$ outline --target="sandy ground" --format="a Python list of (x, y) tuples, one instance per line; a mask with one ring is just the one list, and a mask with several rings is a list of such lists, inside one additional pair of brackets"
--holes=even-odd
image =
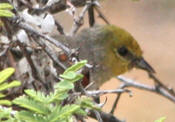
[[(137, 39), (143, 50), (145, 59), (153, 66), (157, 73), (157, 76), (166, 84), (175, 88), (175, 78), (174, 80), (175, 66), (174, 64), (175, 60), (175, 12), (175, 0), (141, 0), (138, 2), (132, 2), (132, 0), (103, 0), (102, 3), (103, 12), (111, 23), (119, 26), (124, 28), (128, 31)], [(118, 118), (127, 120), (127, 122), (152, 122), (157, 119), (165, 115), (167, 118), (165, 122), (175, 122), (175, 104), (168, 100), (162, 97), (152, 93), (134, 89), (132, 89), (134, 97), (129, 97), (129, 94), (124, 94), (120, 100), (115, 114)], [(143, 83), (152, 84), (152, 80), (148, 79), (147, 74), (142, 71), (136, 69), (124, 74), (124, 75)], [(102, 102), (107, 96), (107, 102), (103, 109), (107, 112), (111, 109), (115, 96), (116, 95), (107, 95), (102, 97)], [(114, 79), (103, 85), (100, 89), (114, 89), (119, 86), (120, 82)], [(60, 15), (59, 20), (69, 28), (72, 23), (64, 23), (65, 19), (66, 18), (71, 21), (71, 17), (66, 17), (64, 15)], [(103, 23), (100, 19), (97, 23)]]

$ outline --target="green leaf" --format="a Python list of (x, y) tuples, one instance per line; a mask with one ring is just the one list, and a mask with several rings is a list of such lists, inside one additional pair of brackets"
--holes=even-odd
[(2, 91), (6, 89), (18, 86), (22, 85), (21, 84), (21, 82), (19, 81), (15, 81), (17, 80), (10, 82), (11, 83), (6, 83), (0, 84), (0, 91)]
[(49, 113), (49, 109), (47, 105), (45, 104), (39, 103), (41, 102), (34, 101), (34, 100), (29, 98), (26, 96), (21, 96), (12, 101), (12, 103), (24, 108), (25, 108), (36, 113), (43, 114), (47, 115)]
[(10, 67), (11, 68), (7, 68), (0, 72), (0, 83), (1, 83), (7, 80), (15, 71), (15, 69)]
[(83, 67), (84, 67), (87, 62), (87, 60), (83, 60), (81, 61), (66, 69), (64, 73), (63, 74), (63, 75), (71, 71), (76, 72), (82, 68)]
[(82, 74), (78, 74), (72, 71), (68, 72), (66, 74), (60, 75), (60, 77), (69, 81), (70, 82), (74, 82), (78, 81), (83, 78), (83, 75)]
[(49, 122), (53, 122), (60, 121), (60, 122), (65, 119), (69, 119), (72, 114), (76, 112), (76, 111), (80, 109), (80, 106), (78, 105), (73, 104), (71, 105), (67, 105), (63, 107), (59, 108), (57, 108), (48, 116), (48, 120)]
[(66, 116), (70, 115), (74, 113), (81, 108), (79, 107), (81, 106), (73, 104), (71, 105), (67, 105), (63, 107), (62, 106), (61, 113), (58, 117), (59, 118), (64, 118)]
[(0, 114), (1, 112), (0, 116), (0, 120), (3, 118), (10, 118), (11, 117), (11, 113), (12, 109), (10, 108), (4, 108), (0, 107)]
[(9, 88), (16, 87), (17, 87), (21, 85), (21, 82), (17, 80), (12, 80), (14, 81), (11, 81), (9, 85), (11, 87)]
[(7, 3), (1, 3), (0, 6), (0, 17), (12, 17), (15, 15), (9, 10), (13, 9), (13, 6)]
[(13, 17), (14, 15), (11, 11), (7, 10), (0, 10), (0, 17)]
[(37, 92), (32, 89), (28, 89), (26, 90), (25, 91), (25, 92), (28, 96), (37, 101), (43, 103), (49, 103), (51, 98), (53, 95), (54, 94), (46, 95), (43, 93), (39, 91), (37, 91)]
[(42, 115), (31, 113), (33, 112), (27, 111), (21, 111), (19, 112), (15, 115), (17, 119), (18, 118), (20, 120), (22, 120), (26, 122), (47, 122)]
[(75, 78), (77, 74), (75, 72), (71, 71), (68, 72), (61, 75), (59, 76), (64, 79), (71, 80)]
[(78, 81), (84, 77), (82, 74), (77, 74), (75, 78), (71, 80), (68, 80), (73, 83), (77, 81)]
[(87, 116), (88, 113), (84, 110), (82, 109), (80, 109), (75, 112), (75, 113), (79, 115), (86, 116)]
[(163, 121), (167, 118), (166, 117), (163, 117), (159, 118), (160, 119), (153, 121), (156, 122), (165, 122)]
[(98, 110), (99, 112), (100, 108), (99, 107), (95, 105), (92, 99), (86, 96), (82, 96), (76, 100), (76, 104), (80, 105), (81, 107), (85, 109), (89, 109)]
[(69, 96), (66, 90), (66, 92), (64, 91), (62, 91), (56, 90), (56, 92), (52, 98), (50, 99), (49, 103), (54, 102), (58, 103), (57, 104), (61, 101), (62, 101), (68, 97)]
[[(50, 122), (56, 119), (57, 121), (57, 117), (60, 113), (62, 106), (58, 105), (54, 107), (51, 113), (51, 114), (48, 115), (47, 120)], [(63, 119), (63, 118), (62, 117), (62, 119)]]
[(12, 103), (8, 100), (0, 100), (0, 105), (12, 106), (11, 105)]
[(13, 6), (7, 3), (0, 3), (0, 9), (13, 9)]
[(5, 95), (1, 93), (0, 94), (0, 98), (2, 98), (6, 96), (7, 95)]
[(56, 84), (55, 89), (59, 89), (57, 90), (62, 91), (73, 89), (74, 88), (74, 84), (73, 83), (66, 80), (64, 80), (60, 81), (60, 82)]

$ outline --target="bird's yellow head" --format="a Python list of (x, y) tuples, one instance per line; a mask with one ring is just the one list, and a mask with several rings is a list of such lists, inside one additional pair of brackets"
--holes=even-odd
[(154, 71), (152, 67), (143, 59), (142, 55), (142, 51), (139, 45), (136, 40), (132, 37), (132, 35), (123, 29), (115, 26), (113, 25), (107, 25), (103, 27), (103, 31), (105, 35), (105, 38), (102, 42), (105, 46), (106, 53), (104, 63), (107, 67), (111, 69), (114, 74), (115, 75), (119, 75), (129, 70), (134, 67), (146, 70), (148, 72), (149, 72), (153, 73)]

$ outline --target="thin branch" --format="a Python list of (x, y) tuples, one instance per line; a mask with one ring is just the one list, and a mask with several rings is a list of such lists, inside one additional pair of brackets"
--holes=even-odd
[(100, 10), (99, 7), (95, 6), (94, 8), (97, 12), (98, 13), (100, 18), (102, 18), (102, 21), (103, 19), (106, 24), (110, 24), (110, 23), (104, 15)]
[(15, 20), (15, 23), (12, 19), (12, 23), (19, 27), (32, 34), (36, 34), (35, 35), (40, 37), (44, 39), (49, 41), (51, 43), (65, 51), (67, 54), (71, 54), (71, 50), (67, 47), (58, 41), (53, 38), (49, 37), (51, 36), (45, 35), (37, 31), (35, 31), (37, 30), (27, 24), (23, 22), (18, 22), (17, 24)]
[(159, 85), (156, 87), (162, 87), (163, 88), (169, 93), (173, 96), (175, 97), (175, 93), (173, 89), (172, 88), (168, 88), (167, 86), (163, 84), (164, 83), (160, 81), (154, 74), (150, 73), (149, 72), (149, 77), (155, 81), (153, 82), (157, 83), (154, 85)]
[(52, 2), (53, 3), (47, 4), (43, 7), (41, 8), (32, 8), (32, 13), (35, 14), (40, 14), (46, 11), (48, 11), (52, 13), (60, 12), (61, 11), (66, 9), (67, 8), (66, 4), (66, 0), (60, 0), (56, 1), (56, 0)]
[(98, 90), (90, 91), (86, 91), (85, 94), (89, 96), (100, 96), (106, 94), (117, 93), (121, 93), (126, 92), (130, 94), (131, 96), (131, 91), (126, 89), (116, 89), (114, 90)]
[[(125, 122), (121, 120), (120, 120), (116, 117), (109, 113), (106, 113), (102, 111), (99, 112), (99, 113), (103, 121), (104, 122)], [(94, 111), (90, 111), (90, 112), (89, 116), (95, 119), (98, 119), (96, 117), (96, 113), (95, 115)]]
[(51, 59), (54, 63), (58, 65), (64, 70), (67, 68), (64, 64), (60, 62), (55, 53), (53, 53), (53, 51), (47, 46), (45, 45), (48, 45), (44, 42), (46, 41), (38, 40), (34, 37), (33, 37), (35, 42), (41, 46), (42, 48)]
[(91, 4), (92, 3), (88, 2), (87, 3), (85, 6), (77, 19), (74, 19), (74, 23), (70, 33), (71, 36), (73, 36), (78, 30), (82, 25), (83, 23), (83, 19), (85, 15), (85, 14), (88, 10), (90, 8)]
[(40, 82), (44, 87), (46, 90), (47, 91), (48, 90), (46, 85), (43, 80), (38, 73), (38, 71), (34, 64), (32, 58), (31, 60), (31, 55), (29, 55), (27, 51), (25, 46), (22, 44), (24, 43), (22, 43), (18, 40), (17, 39), (17, 43), (22, 51), (28, 62), (31, 68), (32, 74), (32, 75), (35, 79), (35, 80)]
[(32, 5), (28, 2), (30, 1), (23, 0), (21, 0), (19, 1), (27, 7), (27, 8), (32, 9)]
[(175, 103), (175, 97), (171, 95), (168, 91), (160, 86), (160, 87), (153, 86), (149, 86), (144, 84), (142, 84), (138, 82), (136, 82), (130, 79), (128, 79), (122, 76), (118, 76), (117, 78), (124, 83), (125, 83), (125, 87), (131, 87), (138, 88), (139, 89), (148, 91), (159, 94), (159, 95), (164, 96), (164, 97), (169, 99), (170, 100)]
[[(122, 82), (124, 83), (119, 87), (122, 89), (126, 88), (127, 87), (132, 87), (137, 88), (143, 90), (149, 91), (160, 95), (170, 100), (175, 103), (175, 98), (170, 92), (169, 94), (169, 89), (166, 88), (168, 87), (163, 86), (165, 87), (159, 86), (149, 86), (144, 84), (138, 83), (140, 82), (136, 82), (133, 80), (129, 79), (122, 76), (118, 76), (117, 78)], [(122, 94), (123, 93), (119, 93), (117, 97), (116, 98), (110, 113), (113, 114), (115, 110), (117, 107), (117, 105)]]
[(59, 22), (55, 20), (55, 24), (57, 28), (57, 30), (58, 30), (60, 34), (65, 35), (64, 30), (60, 23)]
[[(94, 15), (95, 17), (94, 13), (95, 15), (94, 10), (94, 6), (96, 5), (91, 4), (91, 5), (88, 10), (88, 14), (89, 26), (92, 27), (94, 26), (95, 22), (95, 18)], [(94, 0), (91, 0), (91, 2), (92, 4)]]
[(6, 46), (3, 51), (0, 52), (0, 57), (4, 56), (4, 54), (5, 56), (8, 51), (9, 47), (10, 46)]
[[(117, 108), (117, 105), (119, 101), (120, 97), (122, 94), (123, 93), (118, 93), (113, 105), (111, 110), (110, 112), (112, 115)], [(125, 84), (124, 83), (118, 88), (120, 89), (124, 89), (125, 88)]]
[[(53, 14), (64, 10), (67, 9), (67, 5), (66, 0), (58, 0), (60, 1), (56, 1), (49, 5), (47, 5), (41, 8), (33, 8), (33, 13), (39, 14), (42, 13), (46, 11), (48, 11)], [(87, 0), (70, 0), (70, 1), (73, 5), (77, 7), (81, 7), (85, 5)]]
[(98, 121), (99, 122), (103, 122), (103, 121), (99, 112), (95, 110), (93, 110), (96, 117)]

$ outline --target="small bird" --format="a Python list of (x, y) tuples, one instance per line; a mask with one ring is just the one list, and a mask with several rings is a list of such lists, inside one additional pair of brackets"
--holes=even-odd
[(69, 44), (71, 48), (79, 48), (78, 52), (79, 52), (78, 58), (83, 59), (87, 59), (89, 64), (93, 66), (93, 67), (88, 69), (84, 74), (88, 76), (89, 78), (85, 77), (83, 82), (81, 83), (85, 86), (88, 85), (90, 79), (90, 82), (94, 82), (93, 89), (95, 88), (99, 88), (100, 86), (111, 78), (117, 76), (130, 70), (135, 67), (136, 68), (142, 69), (150, 73), (155, 73), (154, 69), (146, 62), (142, 56), (142, 51), (138, 43), (137, 42), (130, 33), (123, 29), (114, 25), (99, 25), (87, 29), (83, 29), (81, 32), (76, 35), (72, 37), (63, 37), (63, 41), (67, 44)]

